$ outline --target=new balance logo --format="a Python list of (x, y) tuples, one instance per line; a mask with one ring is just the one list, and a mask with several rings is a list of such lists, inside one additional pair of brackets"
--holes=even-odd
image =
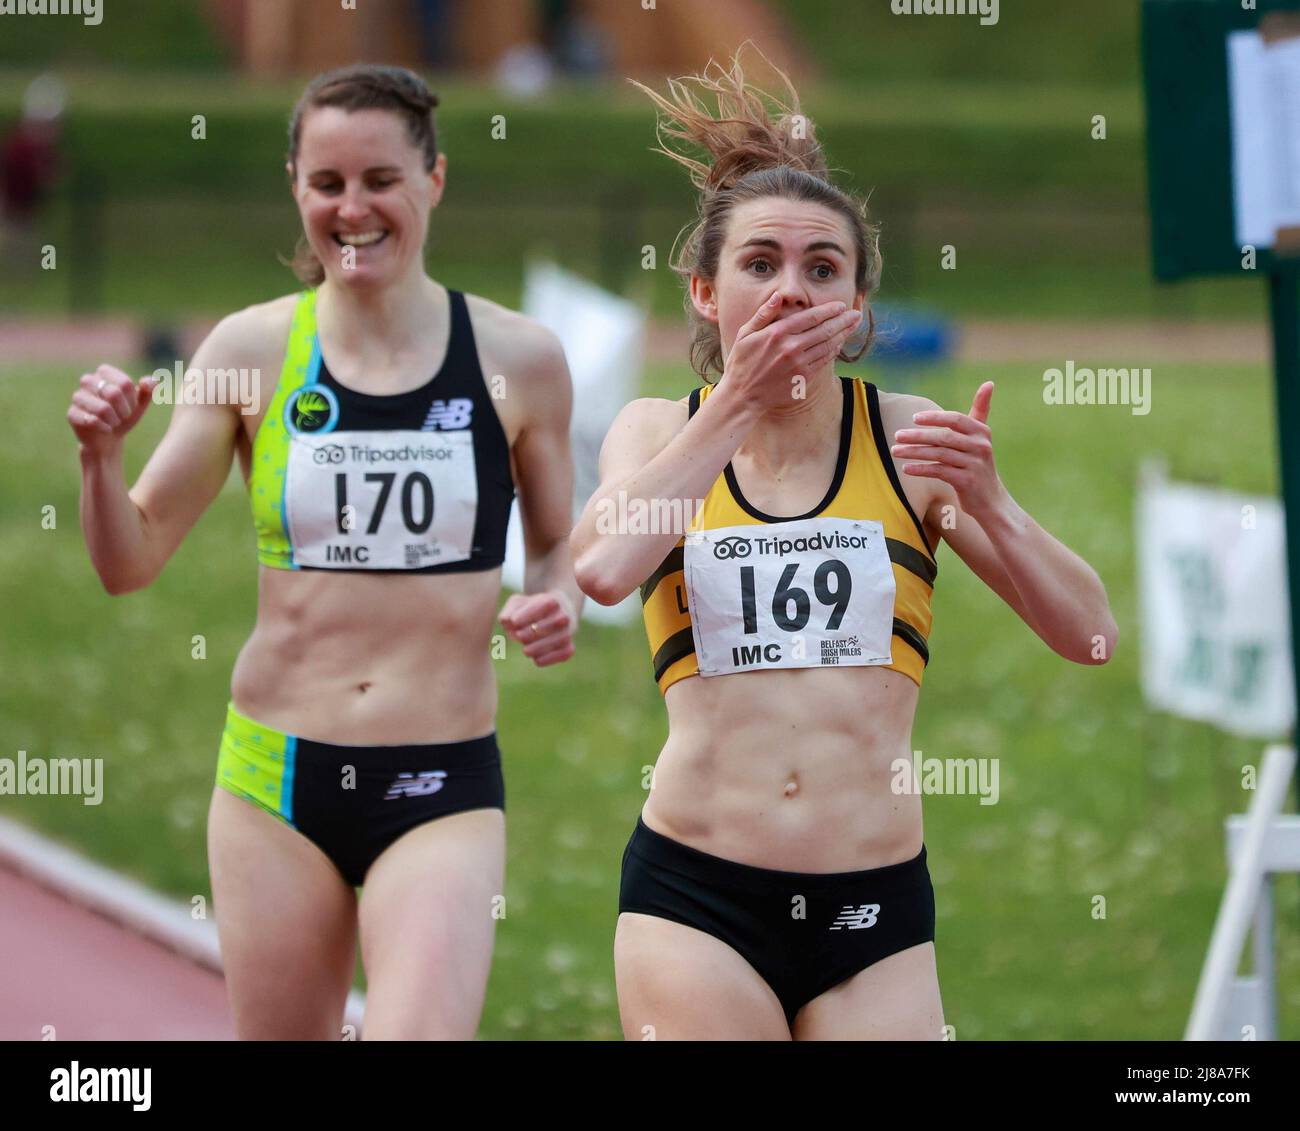
[(830, 930), (848, 929), (852, 930), (869, 928), (875, 925), (880, 908), (880, 904), (866, 904), (856, 908), (852, 905), (846, 905), (839, 914), (835, 922), (830, 926)]
[(446, 771), (429, 771), (416, 773), (400, 773), (388, 790), (385, 800), (407, 797), (430, 795), (440, 790), (447, 775)]
[(426, 431), (439, 430), (455, 430), (467, 428), (471, 422), (473, 402), (470, 398), (457, 397), (446, 400), (437, 399), (433, 400), (428, 411), (422, 430)]

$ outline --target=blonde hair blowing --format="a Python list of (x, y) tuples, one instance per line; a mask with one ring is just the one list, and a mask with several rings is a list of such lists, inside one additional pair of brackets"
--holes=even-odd
[[(854, 198), (831, 183), (828, 166), (812, 122), (801, 112), (798, 94), (787, 75), (748, 42), (739, 49), (727, 69), (711, 60), (701, 74), (669, 79), (667, 98), (636, 80), (628, 80), (650, 97), (658, 110), (655, 149), (685, 167), (698, 193), (698, 215), (672, 258), (671, 267), (688, 283), (691, 275), (714, 280), (731, 210), (740, 202), (772, 197), (822, 204), (844, 217), (856, 246), (855, 289), (866, 296), (878, 288), (881, 266), (878, 227), (870, 222), (865, 201)], [(717, 325), (700, 317), (686, 294), (685, 304), (692, 321), (691, 365), (706, 381), (710, 372), (722, 373), (722, 350)], [(787, 103), (747, 82), (740, 58), (749, 46), (783, 81), (789, 98)], [(869, 304), (864, 304), (864, 330), (855, 353), (840, 352), (840, 361), (856, 361), (869, 349), (875, 335), (875, 320)], [(714, 113), (700, 96), (711, 96), (717, 105)], [(690, 154), (703, 150), (704, 160)]]

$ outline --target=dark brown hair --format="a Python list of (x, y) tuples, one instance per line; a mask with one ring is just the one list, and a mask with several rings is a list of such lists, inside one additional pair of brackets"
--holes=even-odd
[[(295, 106), (290, 119), (288, 161), (295, 175), (303, 121), (307, 110), (322, 107), (339, 107), (348, 112), (369, 109), (384, 109), (399, 114), (405, 124), (410, 142), (421, 150), (425, 171), (434, 169), (438, 153), (433, 109), (438, 105), (438, 98), (418, 75), (404, 68), (384, 65), (356, 64), (321, 74), (312, 80)], [(300, 280), (310, 286), (318, 286), (325, 278), (324, 269), (305, 238), (300, 236), (293, 258), (289, 263)]]
[[(830, 173), (811, 121), (801, 113), (798, 95), (787, 75), (755, 51), (783, 80), (790, 99), (787, 104), (746, 82), (740, 59), (748, 43), (738, 50), (728, 70), (711, 60), (702, 73), (669, 80), (668, 98), (634, 80), (629, 80), (651, 98), (660, 112), (657, 124), (658, 150), (686, 167), (699, 194), (698, 213), (670, 266), (687, 282), (692, 274), (715, 280), (730, 213), (738, 203), (772, 197), (822, 204), (846, 218), (856, 249), (855, 291), (870, 295), (880, 283), (879, 228), (868, 220), (867, 205), (830, 183)], [(692, 321), (691, 359), (694, 370), (707, 381), (710, 371), (722, 372), (723, 362), (718, 326), (700, 317), (687, 293), (686, 306)], [(864, 332), (853, 335), (862, 343), (852, 355), (841, 350), (839, 361), (857, 361), (869, 348), (875, 336), (875, 320), (869, 303), (864, 303)], [(716, 97), (716, 115), (700, 100), (697, 90)], [(706, 160), (693, 158), (672, 142), (705, 151)]]

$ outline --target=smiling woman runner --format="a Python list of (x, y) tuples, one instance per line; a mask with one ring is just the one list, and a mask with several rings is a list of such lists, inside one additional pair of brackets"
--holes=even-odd
[(528, 551), (526, 594), (507, 600), (500, 621), (539, 667), (569, 659), (579, 604), (566, 538), (571, 524), (570, 381), (562, 351), (553, 334), (517, 313), (441, 285), (423, 270), (429, 215), (443, 194), (446, 158), (437, 151), (432, 111), (437, 101), (417, 75), (392, 67), (357, 66), (319, 76), (292, 113), (288, 170), (306, 237), (294, 265), (310, 289), (227, 316), (198, 348), (190, 370), (247, 369), (259, 374), (257, 412), (229, 404), (176, 404), (167, 432), (129, 493), (122, 469), (123, 440), (148, 405), (152, 385), (105, 365), (82, 379), (67, 416), (81, 444), (83, 526), (93, 563), (110, 594), (150, 585), (226, 479), (235, 452), (248, 482), (260, 561), (257, 623), (236, 664), (208, 823), (210, 872), (236, 1032), (243, 1038), (337, 1038), (354, 967), (358, 926), (368, 981), (366, 1038), (471, 1038), (478, 1027), (494, 939), (494, 902), (504, 885), (504, 792), (495, 729), (497, 695), (490, 651), (509, 511), (518, 485)]
[[(994, 470), (987, 417), (992, 384), (980, 387), (971, 413), (945, 412), (926, 398), (884, 392), (833, 370), (880, 275), (876, 237), (862, 205), (829, 183), (827, 165), (788, 79), (789, 106), (747, 85), (738, 60), (671, 84), (669, 100), (649, 92), (663, 115), (659, 136), (703, 148), (707, 163), (662, 147), (689, 168), (700, 195), (700, 215), (674, 267), (688, 277), (696, 325), (692, 356), (698, 373), (722, 375), (680, 402), (637, 399), (616, 418), (601, 452), (601, 484), (572, 536), (578, 582), (595, 601), (614, 604), (640, 585), (656, 680), (664, 694), (670, 727), (647, 801), (624, 855), (615, 956), (621, 1019), (627, 1038), (941, 1038), (943, 1022), (934, 948), (934, 896), (926, 861), (919, 794), (892, 792), (896, 758), (911, 766), (911, 729), (926, 661), (940, 537), (1060, 655), (1082, 664), (1103, 662), (1118, 636), (1101, 581), (1087, 564), (1036, 525), (1007, 492)], [(598, 519), (619, 492), (657, 513), (695, 514), (687, 531), (607, 532)], [(710, 115), (695, 89), (717, 96), (718, 115)]]

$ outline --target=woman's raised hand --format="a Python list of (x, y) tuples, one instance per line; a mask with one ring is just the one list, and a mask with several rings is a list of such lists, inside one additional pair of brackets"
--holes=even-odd
[(153, 375), (141, 378), (138, 384), (124, 372), (109, 365), (101, 365), (92, 373), (83, 374), (72, 396), (67, 416), (69, 423), (82, 446), (93, 451), (106, 452), (121, 444), (125, 436), (141, 418), (150, 403), (157, 380)]
[(796, 378), (806, 378), (839, 353), (844, 343), (861, 323), (861, 313), (836, 300), (780, 317), (781, 295), (778, 289), (738, 331), (726, 360), (723, 380), (735, 394), (765, 408), (779, 407), (803, 396)]

